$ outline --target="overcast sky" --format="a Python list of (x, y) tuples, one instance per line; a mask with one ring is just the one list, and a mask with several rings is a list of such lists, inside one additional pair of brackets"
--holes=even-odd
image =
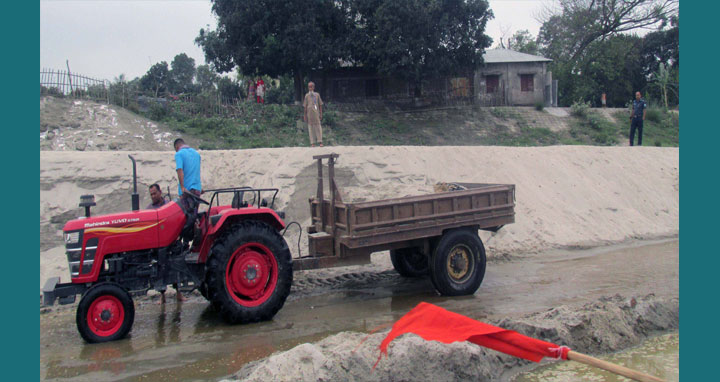
[[(197, 65), (204, 64), (203, 51), (193, 43), (200, 29), (210, 26), (213, 30), (217, 22), (211, 11), (210, 0), (137, 0), (133, 1), (89, 0), (40, 0), (40, 68), (65, 69), (67, 59), (72, 72), (96, 78), (112, 80), (122, 72), (130, 79), (143, 75), (151, 65), (164, 60), (170, 63), (175, 55), (183, 52), (194, 58)], [(549, 0), (489, 0), (490, 6), (496, 17), (487, 25), (486, 33), (494, 39), (493, 47), (498, 44), (501, 36), (510, 37), (516, 30), (527, 29), (536, 37), (541, 24), (536, 21), (536, 15)]]

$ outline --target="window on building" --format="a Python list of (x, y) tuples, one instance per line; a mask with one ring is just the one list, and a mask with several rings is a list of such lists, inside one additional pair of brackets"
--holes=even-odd
[(521, 79), (521, 91), (526, 92), (533, 92), (534, 90), (534, 75), (532, 74), (522, 74), (520, 75)]
[(485, 77), (486, 83), (486, 93), (488, 94), (495, 93), (498, 91), (499, 85), (499, 75), (489, 75)]

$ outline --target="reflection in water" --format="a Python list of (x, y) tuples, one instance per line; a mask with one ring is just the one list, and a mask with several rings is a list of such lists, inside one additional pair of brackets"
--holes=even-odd
[(93, 372), (108, 372), (112, 375), (118, 375), (126, 371), (128, 366), (123, 358), (133, 354), (134, 350), (130, 340), (126, 339), (107, 343), (91, 344), (85, 343), (81, 345), (79, 355), (75, 357), (71, 348), (65, 355), (67, 359), (77, 358), (82, 362), (64, 362), (58, 359), (48, 362), (46, 379), (59, 378), (71, 378)]
[[(653, 375), (670, 382), (679, 380), (679, 333), (675, 332), (650, 339), (639, 346), (611, 355), (598, 358), (621, 365)], [(532, 371), (518, 376), (511, 381), (516, 382), (537, 382), (550, 380), (559, 382), (584, 381), (600, 381), (611, 382), (628, 381), (628, 379), (600, 369), (595, 368), (576, 362), (556, 362), (546, 366), (542, 366)]]
[(178, 302), (175, 307), (170, 325), (169, 342), (166, 342), (166, 336), (165, 332), (166, 328), (166, 304), (162, 304), (160, 309), (161, 309), (157, 322), (156, 341), (155, 340), (156, 347), (160, 347), (168, 343), (176, 343), (180, 342), (180, 328), (182, 308), (182, 303)]

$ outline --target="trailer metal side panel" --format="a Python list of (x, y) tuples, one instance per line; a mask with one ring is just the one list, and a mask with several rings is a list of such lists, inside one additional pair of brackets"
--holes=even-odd
[[(467, 190), (446, 192), (358, 203), (336, 203), (333, 218), (329, 200), (323, 200), (326, 221), (335, 221), (336, 238), (349, 248), (357, 248), (368, 245), (377, 245), (399, 240), (409, 240), (440, 235), (444, 230), (466, 226), (476, 226), (480, 229), (495, 228), (514, 222), (514, 185), (470, 184), (463, 185), (475, 187)], [(318, 215), (318, 203), (316, 199), (311, 199), (312, 224), (322, 220)]]
[[(495, 231), (505, 225), (515, 222), (515, 184), (453, 183), (459, 190), (365, 202), (347, 203), (342, 201), (334, 181), (332, 167), (338, 154), (327, 154), (312, 157), (318, 160), (318, 195), (310, 199), (311, 225), (308, 230), (311, 235), (309, 240), (310, 257), (294, 260), (294, 269), (307, 269), (345, 264), (355, 259), (369, 261), (369, 254), (376, 251), (426, 245), (429, 238), (439, 237), (448, 229), (465, 227)], [(321, 188), (323, 183), (320, 163), (322, 159), (329, 159), (329, 170), (330, 200), (325, 199)], [(332, 240), (332, 254), (328, 256), (330, 249), (328, 240)]]

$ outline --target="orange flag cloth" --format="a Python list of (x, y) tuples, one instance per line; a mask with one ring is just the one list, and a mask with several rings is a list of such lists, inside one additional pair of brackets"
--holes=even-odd
[(501, 352), (535, 362), (539, 362), (544, 357), (548, 357), (567, 360), (569, 348), (522, 335), (514, 331), (504, 329), (474, 320), (470, 318), (444, 309), (429, 303), (422, 302), (395, 323), (391, 331), (381, 343), (379, 361), (383, 354), (387, 355), (388, 345), (397, 337), (406, 333), (413, 333), (428, 341), (432, 340), (447, 343), (462, 341), (468, 341)]

